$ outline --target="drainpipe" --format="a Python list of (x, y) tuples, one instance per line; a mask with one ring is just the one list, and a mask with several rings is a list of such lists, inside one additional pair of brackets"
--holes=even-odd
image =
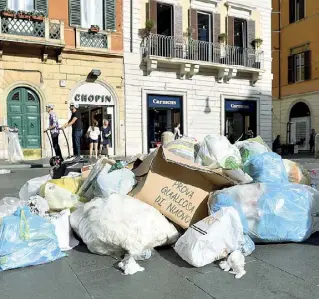
[(130, 0), (130, 51), (132, 54), (133, 50), (133, 0)]
[[(278, 82), (279, 86), (279, 90), (278, 94), (280, 103), (280, 121), (281, 119), (282, 104), (281, 95), (281, 0), (279, 0), (279, 67), (278, 74), (279, 78)], [(281, 131), (281, 122), (280, 124), (280, 133)], [(290, 134), (290, 129), (289, 131), (289, 136)], [(290, 122), (290, 119), (289, 120)], [(290, 136), (289, 137), (290, 139)]]

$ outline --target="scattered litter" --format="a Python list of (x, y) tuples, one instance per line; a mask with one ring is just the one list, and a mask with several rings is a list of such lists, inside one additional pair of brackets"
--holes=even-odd
[[(245, 275), (246, 273), (245, 268), (244, 270), (245, 264), (245, 258), (243, 254), (238, 250), (236, 250), (229, 255), (226, 261), (223, 261), (219, 264), (221, 268), (225, 271), (230, 273), (231, 274), (235, 274), (235, 279), (239, 279)], [(229, 270), (233, 269), (232, 270), (232, 271)]]
[(6, 133), (8, 137), (8, 161), (12, 163), (16, 163), (21, 161), (24, 160), (24, 157), (22, 149), (19, 141), (18, 132), (13, 130), (7, 130)]
[(128, 254), (123, 258), (123, 259), (118, 265), (124, 272), (125, 275), (132, 275), (138, 272), (141, 272), (145, 270), (146, 269), (142, 267), (138, 265), (138, 264), (133, 257)]
[(11, 171), (6, 169), (0, 169), (0, 174), (7, 174), (11, 173)]

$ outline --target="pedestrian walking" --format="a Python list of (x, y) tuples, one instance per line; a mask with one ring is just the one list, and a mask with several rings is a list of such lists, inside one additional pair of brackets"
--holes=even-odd
[(58, 118), (56, 114), (53, 110), (54, 110), (54, 106), (53, 104), (49, 104), (47, 105), (46, 106), (46, 111), (48, 112), (49, 116), (49, 126), (44, 132), (50, 131), (51, 137), (52, 142), (55, 153), (56, 156), (60, 157), (61, 161), (63, 161), (63, 159), (61, 151), (59, 144), (59, 125)]
[(88, 128), (88, 130), (86, 134), (89, 140), (89, 147), (90, 155), (90, 159), (92, 159), (93, 154), (93, 150), (94, 148), (96, 160), (98, 157), (98, 142), (100, 134), (100, 130), (98, 126), (98, 122), (95, 120), (93, 120), (93, 125)]
[(310, 148), (310, 150), (309, 154), (314, 154), (315, 143), (315, 139), (316, 133), (314, 129), (312, 129), (311, 132), (309, 142)]
[(105, 147), (107, 151), (107, 157), (109, 157), (109, 149), (111, 142), (111, 130), (109, 122), (107, 119), (103, 119), (103, 125), (101, 129), (101, 142), (100, 151), (100, 155), (102, 155), (102, 151)]
[(70, 126), (72, 126), (72, 134), (73, 152), (76, 159), (76, 160), (80, 160), (81, 146), (81, 139), (83, 132), (82, 125), (81, 114), (79, 110), (79, 105), (72, 102), (70, 104), (70, 109), (72, 113), (70, 120), (61, 128), (64, 129)]

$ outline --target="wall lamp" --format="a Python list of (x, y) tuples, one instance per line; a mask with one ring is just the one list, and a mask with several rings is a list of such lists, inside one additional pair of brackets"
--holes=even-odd
[(94, 77), (99, 77), (101, 75), (101, 71), (98, 69), (92, 69), (90, 73), (89, 72), (89, 76)]

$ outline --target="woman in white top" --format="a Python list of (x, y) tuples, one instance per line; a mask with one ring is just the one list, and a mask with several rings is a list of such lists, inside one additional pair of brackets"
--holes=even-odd
[(93, 152), (93, 147), (94, 145), (95, 156), (97, 160), (98, 156), (98, 141), (100, 134), (100, 130), (98, 126), (98, 123), (95, 119), (93, 122), (93, 126), (90, 126), (87, 132), (87, 135), (89, 139), (89, 143), (90, 159), (92, 158)]
[(175, 140), (178, 139), (182, 137), (180, 130), (180, 124), (175, 124), (174, 127), (174, 138)]

